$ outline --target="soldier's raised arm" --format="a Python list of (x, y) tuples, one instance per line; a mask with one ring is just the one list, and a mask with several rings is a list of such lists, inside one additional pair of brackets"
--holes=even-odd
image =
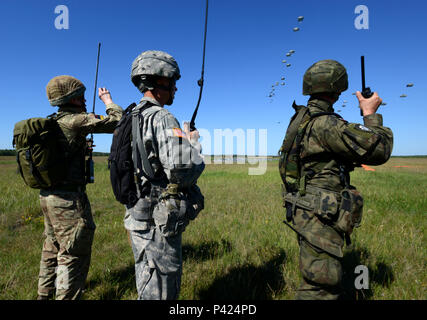
[[(393, 134), (390, 128), (383, 126), (383, 119), (381, 114), (376, 113), (381, 101), (376, 92), (371, 98), (367, 99), (363, 98), (359, 91), (357, 95), (364, 117), (363, 116), (364, 125), (356, 123), (349, 123), (334, 116), (325, 116), (315, 122), (314, 127), (322, 138), (322, 143), (329, 147), (331, 152), (338, 154), (343, 158), (350, 162), (378, 165), (385, 163), (390, 157), (393, 145)], [(325, 126), (330, 129), (325, 130)]]
[(111, 97), (110, 91), (105, 88), (98, 88), (98, 94), (99, 98), (104, 102), (106, 109), (107, 116), (92, 114), (94, 113), (82, 113), (80, 117), (76, 117), (75, 121), (76, 121), (75, 125), (80, 127), (82, 131), (82, 134), (97, 133), (112, 133), (123, 114), (123, 109), (118, 105), (114, 103)]

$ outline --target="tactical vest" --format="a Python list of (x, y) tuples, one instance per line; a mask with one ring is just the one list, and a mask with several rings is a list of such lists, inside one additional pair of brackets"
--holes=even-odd
[(311, 114), (307, 106), (296, 105), (294, 101), (292, 106), (296, 111), (291, 120), (281, 147), (279, 151), (279, 169), (286, 193), (294, 193), (299, 192), (300, 195), (304, 195), (307, 177), (303, 172), (300, 155), (301, 151), (301, 142), (305, 134), (308, 124), (317, 117), (324, 115), (334, 115), (340, 118), (342, 117), (337, 114), (332, 112), (322, 112)]

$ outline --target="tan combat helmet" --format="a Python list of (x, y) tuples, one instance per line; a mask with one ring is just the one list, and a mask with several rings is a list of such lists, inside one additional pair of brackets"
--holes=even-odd
[(340, 93), (348, 89), (348, 76), (345, 67), (335, 60), (321, 60), (309, 67), (305, 73), (303, 79), (303, 95), (311, 95), (317, 93)]
[(69, 102), (73, 98), (83, 95), (86, 89), (81, 81), (71, 76), (67, 75), (62, 75), (53, 78), (49, 81), (46, 87), (46, 91), (49, 101), (52, 106), (60, 106), (65, 104)]

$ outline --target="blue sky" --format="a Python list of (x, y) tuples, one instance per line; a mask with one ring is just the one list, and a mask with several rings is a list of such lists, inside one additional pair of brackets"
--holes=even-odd
[[(360, 56), (365, 55), (367, 85), (379, 93), (387, 105), (379, 109), (384, 118), (384, 124), (394, 131), (394, 155), (427, 155), (427, 111), (422, 94), (427, 93), (427, 45), (425, 41), (427, 2), (411, 0), (378, 1), (370, 0), (278, 1), (210, 0), (205, 73), (205, 86), (196, 126), (214, 135), (214, 129), (256, 129), (267, 129), (267, 154), (276, 154), (280, 146), (293, 110), (291, 106), (293, 100), (304, 105), (308, 99), (302, 93), (302, 78), (305, 71), (314, 62), (324, 59), (336, 59), (345, 66), (349, 74), (349, 89), (343, 93), (335, 108), (349, 122), (362, 122), (355, 97), (351, 93), (361, 88), (360, 71)], [(178, 89), (174, 103), (169, 109), (181, 123), (190, 119), (198, 98), (204, 22), (205, 0), (164, 1), (160, 3), (142, 0), (102, 1), (33, 1), (1, 0), (0, 5), (0, 31), (2, 42), (0, 57), (0, 85), (2, 116), (0, 120), (0, 149), (12, 149), (13, 126), (19, 120), (53, 113), (56, 109), (49, 105), (45, 91), (46, 83), (55, 75), (70, 74), (82, 80), (87, 88), (86, 95), (88, 110), (92, 109), (93, 91), (98, 41), (102, 43), (98, 84), (111, 90), (114, 102), (125, 107), (142, 96), (130, 81), (130, 65), (138, 54), (146, 50), (163, 50), (173, 55), (180, 66), (182, 77), (177, 83)], [(354, 23), (356, 18), (355, 7), (362, 4), (369, 8), (369, 30), (356, 30)], [(56, 30), (54, 23), (57, 16), (54, 11), (57, 5), (66, 5), (69, 10), (69, 30)], [(95, 135), (96, 151), (109, 152), (111, 135)], [(271, 88), (284, 75), (286, 86), (278, 86), (273, 100), (267, 97)], [(96, 113), (105, 114), (105, 107), (97, 97)], [(289, 58), (284, 56), (291, 48), (296, 52)], [(287, 69), (282, 63), (284, 58), (292, 65)], [(299, 15), (305, 16), (302, 23), (296, 22)], [(345, 99), (349, 102), (345, 108), (340, 107)], [(411, 89), (405, 86), (410, 82), (415, 83)], [(301, 31), (293, 32), (292, 27), (299, 27)], [(404, 93), (406, 98), (398, 97)]]

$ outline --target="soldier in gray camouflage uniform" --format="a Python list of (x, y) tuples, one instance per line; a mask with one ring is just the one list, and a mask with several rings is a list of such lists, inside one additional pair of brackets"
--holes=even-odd
[[(338, 99), (341, 93), (348, 88), (348, 78), (346, 70), (339, 62), (332, 60), (322, 60), (312, 65), (305, 73), (303, 84), (303, 95), (311, 95), (307, 106), (310, 116), (319, 114), (307, 122), (299, 149), (300, 165), (295, 164), (286, 167), (283, 162), (280, 166), (280, 172), (285, 184), (289, 186), (296, 182), (285, 172), (300, 169), (301, 177), (296, 190), (288, 187), (284, 195), (284, 204), (292, 214), (288, 225), (297, 232), (300, 249), (300, 269), (303, 279), (302, 283), (296, 294), (296, 299), (337, 299), (342, 293), (342, 268), (340, 260), (343, 256), (343, 247), (345, 238), (349, 239), (354, 227), (358, 227), (361, 221), (363, 200), (360, 194), (350, 183), (349, 173), (354, 167), (363, 164), (379, 165), (385, 163), (390, 157), (393, 144), (393, 135), (391, 130), (383, 125), (382, 115), (376, 113), (382, 101), (376, 91), (370, 99), (365, 99), (358, 90), (356, 93), (363, 116), (364, 125), (349, 123), (334, 113), (333, 105)], [(294, 105), (297, 111), (303, 107)], [(281, 150), (285, 149), (286, 137)]]
[(48, 98), (52, 106), (58, 106), (58, 122), (65, 138), (64, 142), (69, 155), (67, 159), (69, 168), (65, 179), (60, 186), (49, 189), (41, 189), (40, 194), (40, 203), (44, 215), (45, 233), (46, 238), (44, 242), (41, 257), (38, 287), (38, 300), (47, 299), (55, 295), (57, 299), (79, 299), (83, 290), (90, 265), (91, 249), (95, 228), (89, 201), (85, 191), (86, 180), (85, 173), (86, 137), (89, 133), (112, 133), (123, 113), (122, 108), (112, 102), (109, 91), (104, 88), (99, 88), (99, 97), (105, 103), (108, 116), (98, 116), (86, 112), (84, 93), (86, 88), (79, 80), (70, 76), (59, 76), (50, 80), (46, 88)]
[[(176, 89), (175, 83), (180, 77), (180, 71), (174, 58), (163, 51), (145, 51), (136, 58), (132, 65), (131, 77), (133, 84), (145, 95), (133, 110), (142, 114), (144, 120), (140, 129), (142, 144), (145, 149), (150, 167), (142, 170), (152, 170), (156, 179), (148, 179), (143, 175), (137, 184), (139, 199), (135, 205), (126, 209), (124, 224), (129, 233), (135, 260), (136, 283), (139, 299), (148, 300), (156, 300), (177, 299), (179, 295), (182, 270), (182, 248), (181, 244), (182, 234), (190, 220), (194, 219), (204, 206), (204, 199), (196, 183), (204, 168), (198, 131), (189, 132), (188, 123), (184, 123), (184, 131), (182, 131), (177, 120), (163, 105), (172, 105)], [(133, 145), (137, 134), (133, 131)], [(133, 155), (134, 164), (138, 161)], [(139, 111), (142, 106), (149, 107)]]

